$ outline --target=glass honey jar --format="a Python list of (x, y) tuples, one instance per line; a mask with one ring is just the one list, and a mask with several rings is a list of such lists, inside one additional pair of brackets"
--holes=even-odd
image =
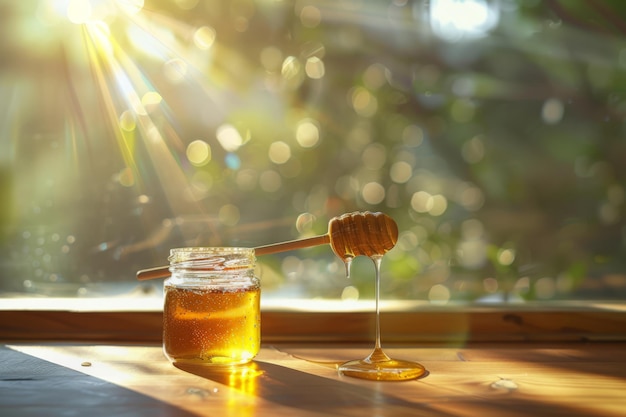
[(172, 248), (169, 256), (171, 277), (164, 281), (163, 348), (166, 356), (174, 363), (217, 365), (235, 365), (249, 362), (256, 356), (260, 348), (260, 283), (255, 274), (255, 258), (254, 249), (231, 247), (199, 248)]

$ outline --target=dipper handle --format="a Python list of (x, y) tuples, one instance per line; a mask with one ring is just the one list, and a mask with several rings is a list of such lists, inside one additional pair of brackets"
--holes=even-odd
[[(299, 249), (326, 244), (330, 244), (333, 252), (345, 262), (357, 256), (365, 256), (382, 255), (395, 246), (398, 236), (398, 230), (397, 225), (393, 219), (385, 214), (378, 212), (374, 213), (367, 211), (348, 213), (334, 218), (329, 221), (329, 232), (324, 235), (266, 245), (254, 248), (256, 255), (265, 255)], [(138, 271), (136, 275), (138, 280), (147, 280), (166, 277), (170, 276), (169, 266), (162, 266)]]

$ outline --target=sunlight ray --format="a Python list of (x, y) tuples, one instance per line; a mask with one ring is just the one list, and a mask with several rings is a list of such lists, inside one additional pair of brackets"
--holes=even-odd
[[(246, 68), (246, 63), (241, 61), (240, 55), (221, 46), (216, 40), (210, 48), (205, 48), (201, 50), (193, 45), (193, 38), (198, 28), (176, 19), (154, 12), (145, 11), (140, 15), (133, 16), (132, 20), (133, 26), (129, 27), (129, 37), (136, 47), (141, 51), (163, 62), (166, 70), (171, 70), (169, 80), (175, 83), (183, 81), (197, 85), (205, 95), (205, 100), (213, 104), (213, 110), (222, 118), (226, 117), (227, 111), (224, 107), (224, 94), (220, 94), (220, 85), (225, 91), (242, 85), (240, 77), (236, 77), (231, 68), (220, 67), (219, 62), (238, 62), (237, 68)], [(228, 56), (223, 59), (219, 59), (220, 54)]]
[(202, 212), (199, 205), (190, 203), (186, 197), (188, 179), (180, 162), (177, 149), (183, 147), (182, 142), (175, 129), (162, 123), (156, 124), (142, 103), (141, 97), (155, 90), (148, 77), (109, 34), (104, 25), (86, 25), (86, 29), (92, 63), (109, 121), (116, 138), (119, 150), (127, 166), (132, 172), (132, 178), (129, 183), (137, 185), (142, 190), (141, 182), (150, 179), (143, 179), (137, 163), (137, 140), (141, 139), (162, 190), (173, 214), (191, 211), (198, 214)]
[(105, 109), (110, 125), (109, 125), (115, 136), (121, 153), (127, 167), (131, 169), (134, 174), (137, 174), (137, 170), (133, 155), (132, 140), (127, 140), (119, 127), (118, 114), (118, 110), (116, 109), (114, 92), (109, 87), (107, 78), (107, 74), (121, 73), (117, 69), (118, 65), (109, 51), (107, 46), (103, 46), (102, 39), (102, 34), (95, 30), (94, 27), (87, 25), (84, 32), (84, 39), (89, 56), (89, 60), (96, 82), (99, 87), (99, 94)]

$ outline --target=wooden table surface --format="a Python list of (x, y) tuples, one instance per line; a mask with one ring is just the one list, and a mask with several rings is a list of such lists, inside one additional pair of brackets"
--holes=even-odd
[(0, 348), (0, 416), (11, 416), (117, 416), (290, 416), (473, 416), (626, 416), (626, 343), (509, 344), (477, 344), (466, 346), (393, 345), (384, 348), (391, 357), (418, 361), (427, 367), (428, 374), (419, 380), (400, 382), (381, 382), (361, 380), (337, 375), (336, 366), (343, 361), (367, 356), (372, 347), (364, 345), (292, 344), (265, 345), (253, 364), (230, 372), (216, 371), (209, 368), (176, 368), (166, 361), (158, 345), (51, 343), (5, 343)]

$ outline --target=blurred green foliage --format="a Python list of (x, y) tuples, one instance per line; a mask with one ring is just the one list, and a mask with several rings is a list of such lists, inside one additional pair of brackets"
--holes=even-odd
[[(1, 41), (0, 89), (11, 97), (0, 127), (2, 148), (12, 157), (11, 186), (0, 184), (0, 192), (15, 195), (0, 213), (0, 225), (11, 209), (17, 212), (2, 253), (2, 288), (7, 292), (68, 290), (89, 295), (105, 282), (130, 283), (135, 270), (165, 262), (169, 248), (177, 246), (256, 245), (324, 233), (331, 217), (355, 210), (384, 211), (400, 224), (400, 241), (383, 262), (383, 297), (438, 302), (622, 299), (626, 296), (625, 234), (626, 134), (626, 2), (616, 1), (357, 1), (147, 1), (139, 13), (128, 16), (111, 12), (94, 23), (96, 12), (79, 25), (42, 10), (43, 0), (19, 3), (4, 1), (3, 30), (15, 32)], [(371, 263), (356, 261), (350, 281), (329, 248), (316, 248), (260, 259), (266, 297), (343, 298), (373, 296)]]

